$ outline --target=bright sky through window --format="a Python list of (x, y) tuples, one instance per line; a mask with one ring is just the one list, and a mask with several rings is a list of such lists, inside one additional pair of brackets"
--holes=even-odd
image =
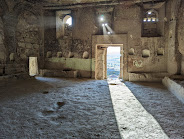
[(108, 50), (108, 55), (120, 55), (120, 47), (108, 47), (107, 52)]
[(70, 27), (72, 24), (72, 18), (71, 17), (67, 19), (66, 24), (68, 24)]

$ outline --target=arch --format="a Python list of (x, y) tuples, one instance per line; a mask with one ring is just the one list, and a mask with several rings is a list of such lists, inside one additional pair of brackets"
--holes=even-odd
[(134, 53), (134, 48), (130, 48), (132, 49), (129, 49), (128, 54), (130, 55), (134, 55), (135, 51)]
[(65, 24), (66, 26), (66, 24), (70, 26), (72, 25), (72, 16), (70, 15), (66, 15), (63, 19), (63, 24)]
[(157, 28), (158, 24), (157, 26), (159, 20), (158, 19), (158, 12), (156, 10), (152, 9), (149, 10), (144, 12), (143, 21), (143, 36), (148, 37), (154, 37), (158, 36), (158, 32)]
[(156, 10), (152, 9), (150, 10), (149, 10), (145, 13), (144, 18), (144, 22), (157, 22), (158, 20), (158, 12)]

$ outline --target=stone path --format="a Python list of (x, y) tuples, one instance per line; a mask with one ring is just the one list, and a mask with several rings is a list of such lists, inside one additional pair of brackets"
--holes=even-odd
[(122, 138), (129, 139), (169, 139), (167, 138), (176, 139), (184, 139), (184, 105), (179, 101), (167, 90), (163, 86), (161, 83), (135, 83), (127, 82), (123, 83), (118, 80), (109, 81), (109, 85), (111, 96), (116, 117), (121, 136)]

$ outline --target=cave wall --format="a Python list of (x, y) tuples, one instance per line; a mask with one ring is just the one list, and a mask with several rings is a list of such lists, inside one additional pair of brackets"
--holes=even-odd
[[(182, 0), (169, 0), (166, 4), (166, 18), (167, 20), (165, 28), (165, 46), (166, 46), (168, 51), (167, 66), (168, 73), (173, 74), (180, 74), (181, 72), (181, 58), (182, 60), (181, 53), (179, 52), (178, 35), (178, 29), (177, 29), (179, 24), (178, 19), (182, 18), (180, 17), (178, 13), (181, 5)], [(181, 23), (180, 24), (181, 26)]]
[(2, 63), (0, 64), (5, 63), (6, 59), (6, 50), (4, 44), (4, 36), (3, 23), (1, 17), (0, 20), (0, 63)]
[[(124, 53), (126, 56), (126, 61), (122, 61), (123, 63), (127, 63), (127, 73), (159, 73), (180, 74), (184, 74), (184, 43), (183, 38), (184, 32), (183, 28), (184, 16), (184, 2), (181, 0), (168, 0), (163, 6), (157, 10), (160, 15), (159, 19), (161, 23), (158, 27), (159, 33), (162, 36), (154, 37), (142, 37), (142, 17), (143, 11), (142, 7), (134, 4), (121, 4), (113, 6), (83, 7), (71, 9), (71, 13), (73, 25), (68, 29), (64, 28), (64, 33), (57, 32), (58, 22), (61, 26), (60, 20), (62, 18), (59, 11), (51, 10), (42, 10), (42, 5), (38, 5), (28, 2), (7, 0), (1, 2), (0, 11), (0, 61), (0, 75), (6, 74), (6, 75), (28, 71), (28, 59), (30, 56), (38, 58), (39, 67), (43, 68), (63, 70), (62, 69), (78, 70), (81, 77), (91, 77), (93, 72), (95, 72), (95, 53), (93, 51), (96, 44), (92, 44), (92, 36), (102, 35), (102, 27), (99, 21), (99, 15), (103, 14), (107, 16), (107, 20), (113, 31), (113, 35), (117, 35), (126, 34), (127, 38), (127, 44), (124, 49)], [(149, 53), (145, 58), (144, 52)], [(68, 8), (67, 11), (60, 13), (68, 13)], [(129, 53), (134, 49), (134, 53)], [(106, 42), (112, 42), (110, 39)]]
[(26, 62), (27, 62), (29, 57), (38, 57), (39, 59), (39, 52), (41, 45), (42, 47), (42, 42), (39, 29), (40, 26), (39, 17), (38, 17), (33, 13), (29, 11), (24, 11), (26, 12), (22, 12), (20, 16), (19, 14), (17, 28), (16, 33), (18, 34), (16, 34), (18, 46), (17, 47), (17, 52), (21, 59), (22, 60)]
[(4, 74), (4, 65), (6, 61), (6, 50), (4, 44), (4, 36), (3, 23), (1, 17), (0, 19), (0, 76)]
[[(127, 54), (128, 72), (131, 73), (148, 73), (163, 72), (167, 72), (167, 50), (164, 44), (164, 36), (160, 37), (142, 37), (142, 10), (140, 6), (134, 5), (115, 5), (112, 14), (111, 19), (111, 27), (115, 34), (127, 34), (127, 39), (128, 43), (125, 53)], [(67, 58), (70, 50), (73, 54), (72, 62), (75, 58), (77, 62), (79, 60), (83, 61), (83, 54), (86, 50), (89, 54), (89, 59), (91, 59), (91, 67), (95, 67), (95, 56), (92, 55), (92, 35), (102, 35), (98, 33), (101, 27), (98, 25), (99, 23), (96, 7), (86, 7), (81, 8), (76, 8), (72, 10), (73, 23), (72, 28), (72, 32), (71, 36), (65, 36), (54, 41), (59, 42), (59, 46), (49, 45), (48, 41), (55, 40), (55, 27), (49, 29), (50, 36), (45, 41), (45, 52), (51, 51), (52, 55), (56, 55), (46, 59), (45, 68), (53, 69), (55, 68), (59, 69), (58, 66), (49, 66), (54, 64), (49, 63), (53, 60), (55, 64), (58, 61), (57, 65), (61, 65), (60, 68), (64, 67), (68, 67), (64, 64), (67, 62), (61, 62), (60, 58), (58, 58), (56, 52), (61, 52), (63, 58)], [(146, 58), (142, 57), (142, 51), (146, 49), (150, 51), (150, 57)], [(132, 47), (135, 51), (134, 55), (129, 55), (128, 52)], [(158, 55), (157, 53), (159, 49), (163, 49), (163, 55)], [(90, 72), (92, 72), (96, 68), (91, 68), (91, 70), (88, 70), (89, 74), (89, 78), (91, 76)], [(79, 70), (74, 67), (69, 66), (73, 70)], [(53, 10), (48, 12), (53, 12), (51, 16), (55, 16)], [(55, 19), (53, 19), (51, 24), (55, 24)], [(75, 62), (75, 65), (80, 63)], [(162, 23), (162, 27), (165, 25)], [(104, 9), (103, 5), (101, 8)], [(164, 5), (162, 8), (165, 9)], [(162, 12), (164, 10), (159, 10)]]
[(32, 3), (24, 1), (14, 1), (8, 0), (6, 1), (1, 1), (0, 12), (1, 10), (0, 27), (0, 58), (1, 64), (0, 66), (1, 75), (6, 75), (23, 74), (28, 75), (28, 64), (29, 66), (28, 60), (30, 56), (34, 56), (39, 58), (40, 59), (39, 55), (43, 52), (40, 51), (41, 47), (43, 48), (42, 42), (43, 38), (41, 35), (41, 29), (40, 31), (41, 25), (41, 8), (38, 4), (36, 6)]
[(184, 1), (181, 1), (179, 8), (178, 19), (178, 24), (177, 28), (178, 32), (177, 34), (178, 42), (178, 49), (182, 56), (180, 57), (182, 57), (181, 60), (181, 74), (184, 75)]
[[(133, 73), (131, 72), (142, 73), (165, 72), (167, 71), (167, 67), (166, 62), (167, 54), (166, 49), (164, 45), (164, 38), (162, 37), (141, 37), (142, 32), (141, 27), (142, 29), (142, 12), (141, 8), (137, 6), (125, 7), (121, 5), (120, 5), (115, 8), (114, 21), (114, 29), (116, 33), (127, 33), (128, 35), (128, 49), (129, 51), (132, 47), (134, 50), (134, 54), (132, 55), (128, 54), (128, 72)], [(142, 51), (146, 49), (150, 51), (150, 57), (146, 58), (142, 57)], [(164, 54), (162, 55), (157, 55), (157, 52), (159, 48), (163, 48)], [(163, 5), (163, 7), (161, 9), (165, 7)], [(128, 53), (128, 51), (127, 52), (124, 53)]]

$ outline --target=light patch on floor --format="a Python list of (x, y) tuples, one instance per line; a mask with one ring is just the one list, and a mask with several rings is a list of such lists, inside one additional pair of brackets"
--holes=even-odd
[(164, 85), (150, 83), (146, 84), (139, 84), (128, 82), (123, 83), (118, 80), (111, 80), (111, 83), (104, 80), (78, 79), (45, 78), (44, 78), (42, 77), (37, 77), (36, 79), (11, 81), (0, 81), (0, 139), (23, 138), (67, 138), (74, 139), (79, 138), (83, 139), (96, 138), (106, 139), (107, 138), (118, 139), (122, 138), (129, 139), (167, 139), (168, 137), (172, 139), (183, 139), (184, 119), (184, 106), (170, 93), (162, 86)]
[[(139, 84), (128, 82), (123, 83), (118, 80), (109, 80), (109, 87), (111, 96), (116, 117), (120, 133), (122, 138), (129, 139), (169, 139), (167, 138), (176, 139), (183, 139), (184, 135), (184, 106), (160, 83), (146, 83), (148, 84), (143, 83)], [(175, 116), (171, 115), (175, 113)]]

